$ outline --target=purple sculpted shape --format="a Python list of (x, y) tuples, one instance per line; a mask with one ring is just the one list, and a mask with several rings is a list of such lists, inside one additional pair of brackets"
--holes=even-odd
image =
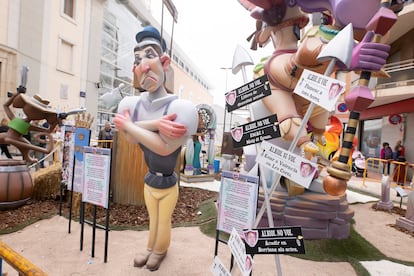
[(349, 69), (352, 70), (377, 71), (378, 71), (385, 65), (387, 57), (389, 52), (390, 46), (386, 44), (370, 42), (375, 34), (371, 31), (367, 32), (363, 39), (359, 44), (355, 46), (352, 56), (351, 64)]
[(327, 10), (330, 11), (335, 19), (336, 25), (343, 27), (350, 23), (353, 23), (353, 28), (358, 29), (364, 29), (367, 24), (372, 17), (378, 10), (380, 7), (380, 0), (364, 0), (362, 5), (360, 0), (296, 0), (297, 4), (301, 7), (302, 10), (309, 13), (312, 12), (319, 12)]

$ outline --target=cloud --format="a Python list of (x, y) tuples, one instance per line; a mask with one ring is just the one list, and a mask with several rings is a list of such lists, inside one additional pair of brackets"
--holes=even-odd
[[(255, 23), (254, 19), (250, 17), (249, 12), (235, 0), (187, 1), (189, 0), (173, 0), (178, 12), (178, 21), (174, 28), (174, 40), (198, 68), (207, 79), (213, 87), (212, 92), (215, 98), (214, 103), (225, 106), (224, 94), (228, 91), (244, 84), (242, 72), (234, 76), (230, 70), (219, 69), (232, 66), (233, 56), (238, 44), (248, 51), (254, 62), (258, 62), (261, 57), (271, 54), (272, 50), (271, 48), (260, 49), (257, 51), (250, 50), (250, 44), (246, 39), (255, 29)], [(253, 72), (252, 74), (253, 66), (247, 66), (246, 71), (247, 81), (252, 80)]]

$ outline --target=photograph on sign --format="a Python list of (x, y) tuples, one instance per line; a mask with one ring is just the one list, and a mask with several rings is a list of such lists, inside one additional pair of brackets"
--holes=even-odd
[(338, 100), (340, 95), (345, 91), (345, 83), (336, 79), (305, 69), (302, 74), (300, 79), (293, 92), (312, 102), (320, 106), (329, 111), (334, 111)]
[(266, 74), (262, 76), (248, 83), (247, 83), (236, 89), (234, 89), (226, 93), (225, 96), (226, 106), (227, 112), (230, 112), (247, 105), (259, 100), (271, 94), (271, 90), (270, 88), (268, 79)]
[(82, 201), (106, 208), (108, 208), (109, 202), (108, 194), (109, 196), (110, 172), (111, 150), (106, 148), (84, 147), (84, 181)]
[(63, 125), (62, 130), (64, 134), (63, 143), (62, 166), (62, 181), (66, 183), (67, 184), (67, 188), (68, 190), (72, 190), (73, 169), (74, 159), (74, 145), (75, 129), (77, 129), (73, 126)]
[(262, 141), (261, 148), (262, 152), (256, 157), (256, 162), (269, 168), (279, 174), (285, 177), (308, 189), (317, 171), (317, 164), (306, 159), (302, 157), (277, 146), (270, 143), (266, 141)]
[(233, 90), (225, 94), (225, 98), (226, 102), (229, 106), (233, 106), (235, 104), (237, 96), (236, 90)]
[(276, 114), (264, 118), (250, 122), (240, 126), (235, 127), (231, 129), (231, 134), (233, 141), (233, 147), (238, 148), (259, 143), (262, 141), (281, 137), (281, 135)]
[(252, 227), (256, 217), (257, 198), (258, 190), (258, 176), (250, 176), (228, 171), (223, 171), (222, 176), (218, 202), (218, 207), (217, 230), (219, 230), (230, 234), (234, 227), (240, 234), (244, 228)]
[(246, 254), (246, 248), (242, 239), (237, 231), (233, 227), (230, 237), (228, 241), (228, 245), (232, 254), (234, 257), (239, 268), (243, 275), (249, 275), (253, 267), (253, 261), (252, 257), (248, 254)]
[(295, 227), (282, 227), (270, 228), (248, 229), (244, 229), (243, 234), (243, 239), (245, 246), (246, 254), (305, 254), (305, 249), (304, 240), (302, 234), (301, 227)]

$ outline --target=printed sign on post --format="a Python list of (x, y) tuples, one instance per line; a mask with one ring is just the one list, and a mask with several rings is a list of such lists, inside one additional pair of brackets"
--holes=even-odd
[(277, 116), (276, 114), (233, 128), (231, 132), (233, 143), (234, 148), (242, 147), (258, 143), (262, 141), (281, 137), (279, 126), (278, 125)]
[(84, 156), (83, 151), (85, 146), (89, 146), (90, 138), (90, 130), (86, 128), (77, 127), (75, 131), (75, 148), (74, 146), (75, 162), (74, 175), (73, 186), (74, 184), (73, 190), (76, 192), (82, 193), (84, 181), (84, 166), (83, 162), (84, 160)]
[(225, 267), (221, 261), (218, 256), (215, 256), (213, 264), (211, 268), (211, 271), (214, 276), (231, 276), (231, 274)]
[(251, 256), (246, 254), (246, 249), (244, 245), (243, 241), (240, 237), (239, 233), (233, 227), (230, 237), (228, 241), (228, 245), (235, 260), (238, 265), (239, 269), (241, 270), (242, 274), (246, 276), (249, 275), (252, 269), (253, 265), (253, 260)]
[(270, 95), (271, 91), (268, 79), (266, 74), (238, 88), (226, 93), (225, 96), (227, 112), (230, 112), (237, 109), (252, 103), (265, 97)]
[(72, 190), (73, 171), (74, 157), (74, 140), (75, 135), (74, 135), (76, 128), (73, 126), (64, 125), (62, 129), (64, 133), (63, 147), (62, 162), (62, 179), (67, 185), (68, 190)]
[(277, 173), (309, 189), (309, 187), (317, 170), (317, 164), (284, 149), (276, 146), (264, 140), (261, 145), (261, 153), (257, 155), (256, 160), (259, 164), (263, 165), (271, 169)]
[(85, 172), (83, 190), (82, 201), (106, 208), (108, 208), (109, 201), (108, 197), (109, 193), (110, 173), (110, 168), (111, 150), (104, 148), (88, 147), (84, 147), (84, 174)]
[(345, 83), (336, 79), (305, 69), (302, 74), (300, 79), (293, 92), (308, 100), (320, 106), (329, 111), (334, 111), (336, 103), (339, 97), (345, 90)]
[(245, 229), (243, 239), (245, 243), (246, 254), (305, 254), (304, 240), (302, 234), (300, 227), (278, 227), (276, 228), (248, 229)]
[(258, 176), (250, 176), (228, 171), (224, 171), (223, 170), (218, 203), (218, 208), (217, 229), (230, 234), (234, 227), (241, 235), (243, 229), (252, 227), (255, 220), (257, 203), (258, 183)]

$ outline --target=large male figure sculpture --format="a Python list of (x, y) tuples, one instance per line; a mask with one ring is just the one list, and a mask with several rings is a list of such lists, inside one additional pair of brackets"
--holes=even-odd
[(170, 244), (171, 232), (171, 217), (178, 198), (178, 192), (177, 177), (174, 170), (181, 147), (189, 137), (197, 131), (198, 115), (196, 108), (191, 102), (179, 99), (168, 91), (164, 84), (165, 80), (165, 73), (169, 66), (170, 58), (165, 52), (166, 48), (164, 40), (160, 36), (158, 30), (151, 26), (147, 26), (142, 31), (137, 33), (136, 38), (137, 44), (134, 49), (135, 56), (134, 69), (134, 83), (142, 90), (146, 90), (139, 96), (126, 97), (119, 103), (118, 112), (114, 119), (115, 126), (121, 131), (125, 133), (129, 142), (138, 143), (142, 149), (149, 171), (145, 176), (144, 197), (150, 220), (149, 227), (149, 237), (146, 249), (139, 253), (134, 260), (134, 267), (145, 267), (152, 271), (157, 270), (166, 255)]

